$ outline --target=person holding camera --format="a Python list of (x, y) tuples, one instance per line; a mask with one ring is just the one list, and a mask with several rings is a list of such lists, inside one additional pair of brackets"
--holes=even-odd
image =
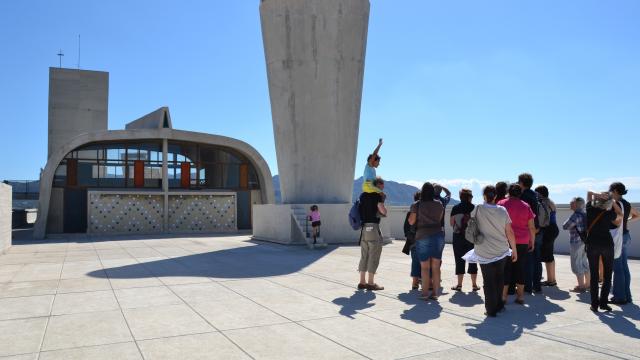
[[(608, 298), (611, 288), (613, 260), (614, 258), (614, 244), (610, 229), (611, 225), (619, 226), (623, 219), (623, 215), (622, 211), (609, 192), (597, 193), (589, 191), (587, 195), (587, 204), (586, 208), (587, 216), (587, 236), (585, 240), (587, 256), (589, 260), (590, 274), (590, 279), (591, 311), (596, 312), (600, 309), (608, 312), (612, 310), (608, 303)], [(602, 258), (603, 266), (603, 281), (602, 288), (599, 294), (598, 279), (599, 258)]]

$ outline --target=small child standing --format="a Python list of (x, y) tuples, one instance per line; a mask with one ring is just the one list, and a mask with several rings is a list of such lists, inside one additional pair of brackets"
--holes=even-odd
[(313, 243), (316, 244), (316, 241), (320, 234), (320, 228), (321, 224), (320, 217), (320, 213), (317, 205), (312, 205), (310, 208), (310, 213), (308, 214), (308, 218), (312, 225), (312, 229)]

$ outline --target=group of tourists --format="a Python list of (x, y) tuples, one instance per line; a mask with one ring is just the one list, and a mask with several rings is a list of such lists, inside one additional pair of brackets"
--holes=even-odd
[[(510, 184), (503, 182), (483, 187), (481, 203), (474, 206), (472, 190), (462, 189), (459, 194), (460, 202), (451, 209), (449, 224), (453, 231), (453, 245), (457, 282), (451, 289), (455, 291), (462, 291), (465, 272), (470, 275), (472, 292), (480, 290), (477, 281), (478, 263), (482, 274), (486, 316), (494, 317), (505, 308), (510, 295), (515, 296), (514, 303), (524, 305), (526, 294), (541, 293), (543, 287), (557, 286), (554, 252), (554, 243), (559, 234), (556, 205), (549, 197), (549, 189), (545, 186), (534, 187), (532, 174), (525, 173), (518, 175), (518, 181)], [(572, 215), (561, 226), (570, 232), (571, 269), (578, 280), (573, 292), (591, 292), (591, 311), (611, 311), (610, 303), (621, 305), (632, 302), (627, 252), (630, 241), (628, 223), (640, 220), (640, 213), (622, 197), (627, 193), (624, 183), (614, 182), (606, 192), (588, 192), (587, 199), (576, 197), (571, 202)], [(404, 226), (406, 241), (403, 252), (411, 256), (412, 261), (410, 273), (413, 291), (421, 288), (420, 299), (437, 301), (441, 290), (441, 264), (445, 241), (445, 209), (451, 198), (451, 193), (446, 187), (427, 181), (414, 196), (414, 202), (406, 216)], [(380, 218), (386, 216), (384, 182), (375, 172), (380, 162), (379, 150), (382, 144), (381, 138), (375, 151), (368, 157), (363, 179), (363, 191), (359, 199), (359, 209), (362, 223), (360, 241), (361, 257), (358, 269), (361, 278), (357, 289), (380, 290), (385, 288), (374, 281), (382, 249), (382, 236), (379, 228)], [(542, 281), (543, 263), (546, 270), (546, 281)], [(609, 298), (613, 282), (613, 298)]]

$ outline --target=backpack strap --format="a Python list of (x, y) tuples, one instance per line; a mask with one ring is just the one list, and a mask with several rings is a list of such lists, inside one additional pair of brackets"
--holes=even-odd
[(603, 216), (604, 215), (606, 211), (603, 211), (598, 215), (590, 225), (587, 230), (586, 234), (589, 235), (592, 229), (598, 222)]

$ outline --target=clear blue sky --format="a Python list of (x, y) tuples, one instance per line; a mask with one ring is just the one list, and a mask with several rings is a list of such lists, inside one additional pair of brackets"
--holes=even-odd
[[(468, 183), (475, 189), (486, 182), (513, 180), (522, 171), (532, 172), (537, 183), (547, 183), (559, 203), (591, 187), (602, 189), (613, 179), (623, 179), (631, 189), (627, 198), (640, 202), (640, 171), (637, 146), (640, 133), (640, 1), (479, 1), (371, 0), (371, 6), (356, 178), (362, 174), (365, 158), (381, 136), (385, 138), (379, 175), (397, 181), (420, 183), (425, 180), (438, 180), (455, 188)], [(257, 0), (215, 1), (43, 1), (4, 0), (0, 4), (0, 179), (35, 179), (46, 162), (48, 67), (58, 65), (58, 49), (64, 50), (63, 67), (77, 67), (77, 35), (82, 35), (81, 68), (110, 72), (109, 128), (124, 128), (124, 124), (162, 106), (170, 106), (174, 127), (235, 137), (250, 143), (265, 157), (275, 175), (277, 170)]]

